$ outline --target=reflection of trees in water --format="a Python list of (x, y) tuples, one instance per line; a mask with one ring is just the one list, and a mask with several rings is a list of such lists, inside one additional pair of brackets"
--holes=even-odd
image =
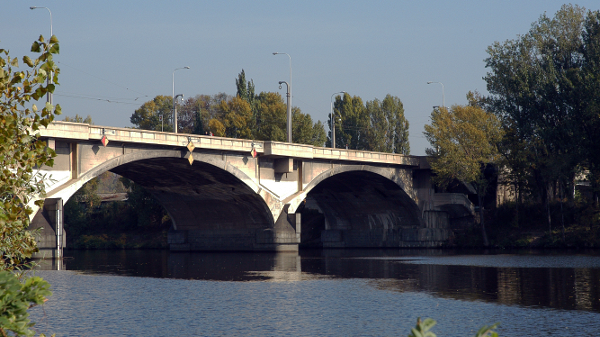
[(375, 284), (378, 289), (384, 289), (396, 291), (426, 291), (438, 296), (460, 300), (474, 301), (479, 300), (509, 305), (518, 305), (530, 307), (549, 307), (558, 309), (600, 311), (600, 269), (546, 268), (506, 268), (432, 265), (417, 265), (418, 273), (399, 273), (397, 277), (408, 277), (408, 279), (398, 279), (391, 281), (378, 280)]

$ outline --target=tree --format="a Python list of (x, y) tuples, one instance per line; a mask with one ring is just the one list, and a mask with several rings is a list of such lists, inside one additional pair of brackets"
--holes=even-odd
[[(334, 104), (334, 110), (335, 136), (337, 148), (343, 148), (347, 145), (349, 149), (364, 150), (368, 150), (368, 141), (367, 132), (369, 125), (369, 118), (362, 100), (359, 96), (351, 96), (346, 92), (342, 98), (336, 97)], [(329, 125), (331, 130), (331, 119), (330, 117)], [(331, 138), (327, 144), (331, 144)]]
[[(520, 185), (523, 177), (527, 177), (527, 185), (533, 187), (532, 194), (541, 200), (547, 211), (548, 224), (551, 228), (549, 204), (553, 197), (562, 197), (566, 192), (574, 189), (574, 178), (581, 168), (593, 165), (589, 154), (594, 153), (593, 157), (598, 157), (590, 138), (596, 136), (593, 124), (598, 98), (597, 70), (596, 66), (599, 56), (597, 52), (598, 37), (594, 17), (598, 18), (598, 11), (590, 12), (576, 5), (563, 5), (552, 19), (543, 14), (532, 26), (528, 33), (502, 43), (496, 42), (487, 49), (486, 67), (490, 69), (485, 78), (489, 93), (488, 106), (501, 120), (510, 140), (502, 144), (511, 146), (502, 151), (512, 157), (508, 162), (511, 171), (526, 170), (516, 175)], [(573, 193), (566, 193), (567, 197), (572, 201)], [(531, 165), (521, 165), (524, 160), (528, 161)]]
[(498, 157), (497, 145), (502, 138), (502, 131), (500, 122), (494, 114), (485, 111), (480, 107), (473, 105), (462, 106), (454, 104), (449, 111), (445, 106), (434, 110), (431, 115), (432, 125), (426, 125), (424, 134), (432, 147), (425, 150), (430, 159), (430, 164), (433, 171), (436, 175), (434, 181), (443, 187), (455, 180), (476, 185), (478, 194), (481, 226), (484, 245), (488, 246), (488, 242), (483, 214), (483, 199), (487, 185), (482, 169), (486, 164), (495, 162)]
[[(32, 101), (36, 101), (53, 92), (58, 81), (59, 70), (53, 61), (53, 55), (59, 52), (58, 40), (54, 35), (47, 41), (41, 36), (32, 44), (31, 51), (40, 55), (33, 60), (28, 56), (23, 57), (23, 63), (28, 69), (24, 71), (19, 70), (19, 59), (10, 57), (8, 50), (0, 49), (0, 128), (0, 207), (0, 292), (2, 296), (0, 303), (0, 334), (5, 336), (9, 333), (33, 335), (34, 331), (29, 329), (34, 325), (29, 322), (27, 310), (32, 306), (43, 303), (50, 294), (48, 282), (35, 277), (21, 281), (22, 274), (8, 272), (22, 267), (26, 259), (30, 258), (37, 249), (35, 238), (28, 230), (33, 209), (32, 204), (38, 207), (42, 207), (45, 194), (44, 185), (45, 177), (35, 171), (44, 165), (52, 167), (55, 154), (35, 133), (52, 122), (55, 116), (60, 114), (60, 106), (46, 103), (41, 112)], [(46, 83), (52, 73), (52, 83)]]
[(287, 120), (286, 113), (287, 109), (282, 97), (279, 93), (267, 92), (261, 92), (257, 98), (257, 123), (255, 131), (255, 139), (260, 140), (286, 141), (286, 124)]
[(255, 86), (252, 80), (246, 82), (245, 72), (243, 68), (241, 72), (236, 80), (236, 86), (237, 90), (236, 95), (247, 102), (252, 108), (254, 105), (256, 97), (255, 92)]
[(292, 135), (294, 143), (305, 144), (322, 147), (325, 143), (326, 137), (325, 131), (323, 125), (319, 120), (314, 124), (310, 115), (302, 113), (300, 109), (295, 106), (292, 110)]
[[(172, 97), (168, 96), (158, 95), (152, 100), (144, 103), (140, 108), (136, 109), (130, 118), (130, 122), (137, 128), (147, 130), (159, 131), (163, 130), (168, 132), (173, 130), (171, 119), (172, 119), (172, 104), (173, 102)], [(160, 120), (161, 116), (164, 120)]]
[(578, 99), (585, 104), (578, 124), (580, 128), (580, 134), (583, 139), (582, 147), (584, 150), (585, 165), (589, 170), (589, 178), (592, 188), (593, 195), (592, 198), (595, 208), (599, 208), (600, 190), (600, 142), (597, 140), (600, 139), (600, 11), (589, 12), (584, 23), (582, 56), (583, 60), (581, 84), (576, 92), (583, 96)]
[[(36, 199), (35, 206), (42, 207), (44, 192), (44, 178), (34, 171), (43, 165), (52, 166), (55, 152), (47, 147), (34, 133), (42, 127), (46, 127), (60, 112), (60, 106), (54, 107), (48, 102), (40, 112), (36, 105), (32, 103), (31, 108), (23, 108), (32, 101), (40, 99), (49, 92), (53, 92), (58, 80), (59, 69), (53, 63), (53, 54), (59, 53), (58, 40), (53, 35), (48, 42), (41, 36), (32, 46), (31, 51), (41, 54), (34, 61), (27, 56), (23, 56), (23, 63), (29, 70), (23, 71), (13, 69), (19, 67), (18, 58), (11, 58), (6, 50), (0, 48), (0, 54), (6, 55), (0, 58), (0, 168), (0, 241), (0, 269), (9, 269), (21, 263), (37, 250), (35, 239), (31, 233), (27, 230), (33, 210), (31, 202)], [(53, 75), (53, 84), (45, 84), (51, 71)]]
[(365, 106), (366, 112), (370, 119), (370, 126), (367, 130), (367, 148), (364, 150), (394, 153), (409, 154), (410, 150), (408, 135), (408, 129), (409, 125), (404, 115), (403, 105), (399, 98), (388, 94), (382, 102), (377, 99), (372, 101), (368, 101)]
[(92, 118), (89, 114), (85, 119), (77, 114), (76, 113), (75, 117), (71, 117), (67, 116), (64, 117), (63, 121), (70, 122), (80, 123), (93, 124), (92, 119)]
[(251, 139), (253, 134), (252, 130), (253, 118), (251, 108), (249, 103), (238, 96), (236, 96), (227, 101), (221, 101), (219, 108), (219, 113), (221, 121), (225, 128), (225, 137), (236, 138)]

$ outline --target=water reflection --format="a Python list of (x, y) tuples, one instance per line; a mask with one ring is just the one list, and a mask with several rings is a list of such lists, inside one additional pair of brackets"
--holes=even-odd
[(62, 265), (48, 262), (41, 268), (54, 269), (61, 268), (91, 274), (107, 274), (145, 277), (229, 281), (298, 281), (319, 278), (366, 278), (375, 287), (382, 290), (400, 292), (426, 292), (440, 297), (462, 300), (491, 302), (500, 304), (600, 312), (600, 258), (597, 253), (582, 255), (550, 255), (537, 252), (524, 254), (493, 254), (489, 253), (439, 250), (332, 250), (304, 251), (299, 253), (174, 253), (148, 250), (144, 251), (69, 251)]

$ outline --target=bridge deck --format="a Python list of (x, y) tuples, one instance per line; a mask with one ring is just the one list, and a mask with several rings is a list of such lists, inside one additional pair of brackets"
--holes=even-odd
[(110, 141), (166, 146), (186, 147), (191, 140), (196, 148), (250, 153), (253, 147), (259, 155), (265, 155), (279, 157), (289, 157), (301, 159), (317, 159), (351, 161), (371, 163), (401, 165), (406, 166), (420, 166), (420, 161), (418, 157), (389, 153), (316, 147), (311, 145), (269, 141), (262, 141), (242, 139), (236, 139), (203, 135), (174, 133), (104, 126), (67, 122), (53, 122), (46, 128), (39, 131), (40, 137), (49, 138), (79, 140), (101, 140), (104, 135)]

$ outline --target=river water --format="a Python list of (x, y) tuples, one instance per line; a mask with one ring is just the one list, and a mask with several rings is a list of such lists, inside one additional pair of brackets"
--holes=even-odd
[(418, 317), (435, 319), (438, 323), (432, 330), (439, 336), (473, 336), (480, 327), (498, 322), (500, 336), (600, 336), (600, 252), (499, 251), (397, 250), (319, 250), (296, 253), (172, 253), (168, 251), (68, 251), (62, 263), (46, 261), (35, 274), (51, 282), (53, 294), (45, 305), (30, 310), (38, 332), (68, 336), (407, 336)]

